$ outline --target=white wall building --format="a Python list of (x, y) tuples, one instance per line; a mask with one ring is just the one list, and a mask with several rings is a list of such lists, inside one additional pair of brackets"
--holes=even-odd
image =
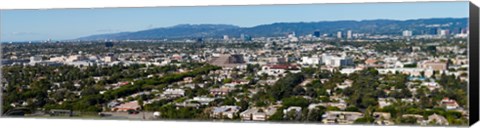
[(337, 38), (342, 38), (342, 33), (343, 32), (339, 31), (337, 33)]
[(402, 33), (403, 36), (406, 37), (411, 37), (413, 35), (412, 32), (413, 31), (408, 30), (404, 30)]
[(348, 30), (347, 33), (347, 39), (351, 39), (352, 37), (352, 30)]
[(302, 57), (301, 60), (300, 64), (301, 63), (303, 65), (317, 65), (322, 63), (320, 62), (322, 62), (320, 57)]
[(353, 65), (353, 59), (349, 57), (344, 56), (338, 57), (340, 56), (335, 56), (324, 54), (322, 56), (322, 62), (327, 66), (338, 67), (342, 67), (349, 66)]
[(41, 62), (42, 62), (42, 57), (40, 56), (33, 56), (31, 57), (30, 58), (30, 64), (34, 65), (35, 64)]
[(437, 33), (441, 36), (445, 36), (449, 35), (449, 30), (439, 30), (439, 33)]

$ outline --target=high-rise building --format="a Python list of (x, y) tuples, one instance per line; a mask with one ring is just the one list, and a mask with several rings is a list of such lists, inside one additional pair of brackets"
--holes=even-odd
[(452, 33), (457, 34), (461, 34), (462, 32), (462, 28), (458, 27), (458, 28), (453, 29)]
[(204, 39), (203, 41), (203, 38), (200, 37), (196, 39), (196, 42), (199, 43), (203, 43)]
[(320, 32), (319, 31), (315, 31), (313, 34), (314, 37), (320, 37)]
[(402, 33), (403, 36), (405, 37), (409, 37), (413, 35), (412, 32), (413, 31), (408, 30), (404, 30)]
[(431, 28), (429, 32), (430, 35), (437, 35), (438, 31), (438, 29), (436, 28)]
[(342, 38), (342, 33), (343, 32), (339, 31), (337, 33), (337, 38)]
[(351, 39), (352, 37), (352, 30), (348, 30), (347, 33), (347, 39)]
[(252, 41), (252, 37), (248, 35), (244, 34), (241, 34), (240, 37), (243, 41)]
[(438, 35), (442, 36), (446, 36), (450, 34), (449, 30), (445, 29), (442, 29), (441, 31), (440, 29)]
[(223, 38), (223, 40), (229, 40), (229, 36), (228, 35), (224, 35)]
[(462, 34), (466, 34), (467, 33), (467, 29), (463, 28), (462, 27), (461, 32)]
[(113, 42), (105, 42), (105, 47), (113, 47)]

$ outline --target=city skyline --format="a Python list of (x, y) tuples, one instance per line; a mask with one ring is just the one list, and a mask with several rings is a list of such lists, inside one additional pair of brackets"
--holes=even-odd
[[(270, 5), (248, 6), (221, 6), (199, 7), (167, 7), (145, 8), (109, 8), (87, 9), (63, 9), (41, 10), (7, 10), (1, 12), (1, 42), (16, 41), (25, 41), (46, 40), (50, 39), (57, 40), (75, 39), (79, 37), (100, 34), (137, 31), (156, 28), (167, 27), (182, 24), (229, 24), (244, 27), (250, 27), (258, 25), (280, 22), (314, 22), (319, 21), (362, 20), (385, 19), (400, 20), (434, 18), (459, 18), (468, 17), (468, 9), (465, 5), (469, 2), (424, 2), (420, 3), (375, 3), (353, 4), (325, 4), (303, 5)], [(458, 6), (458, 10), (447, 10), (446, 7)], [(374, 11), (378, 9), (386, 11)], [(313, 16), (309, 14), (315, 14), (319, 16)], [(281, 10), (285, 8), (290, 8), (287, 10)], [(315, 13), (317, 12), (327, 12), (325, 13)]]
[(144, 8), (31, 10), (6, 11), (1, 13), (2, 19), (0, 28), (3, 33), (1, 40), (32, 40), (28, 41), (12, 41), (1, 43), (2, 51), (1, 113), (4, 117), (133, 120), (188, 120), (224, 122), (280, 122), (313, 123), (329, 125), (361, 124), (370, 125), (466, 126), (476, 121), (471, 105), (471, 81), (475, 81), (476, 69), (472, 67), (471, 52), (478, 51), (472, 47), (473, 37), (468, 35), (479, 33), (471, 21), (476, 19), (466, 16), (469, 6), (451, 8), (464, 3), (442, 2), (420, 3), (338, 4), (304, 5), (233, 6)]

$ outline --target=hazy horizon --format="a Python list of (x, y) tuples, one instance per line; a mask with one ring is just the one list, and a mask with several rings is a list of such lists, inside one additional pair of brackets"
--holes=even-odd
[[(241, 6), (210, 6), (188, 7), (159, 7), (137, 8), (107, 8), (85, 9), (61, 9), (39, 10), (2, 10), (0, 13), (0, 27), (1, 37), (0, 42), (21, 41), (60, 40), (67, 40), (91, 35), (104, 34), (123, 32), (132, 32), (150, 29), (170, 27), (177, 25), (186, 24), (198, 25), (199, 24), (221, 24), (232, 25), (240, 27), (251, 27), (261, 25), (276, 23), (309, 22), (338, 21), (343, 21), (348, 20), (352, 21), (373, 20), (407, 20), (441, 18), (468, 18), (468, 2), (420, 2), (418, 3), (372, 3), (350, 4), (327, 4), (295, 5), (263, 5)], [(447, 8), (455, 8), (458, 10), (452, 10)]]

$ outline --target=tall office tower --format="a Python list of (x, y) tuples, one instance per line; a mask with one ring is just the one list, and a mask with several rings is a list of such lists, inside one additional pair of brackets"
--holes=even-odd
[(320, 37), (320, 32), (318, 31), (316, 31), (313, 33), (314, 37)]
[(461, 34), (462, 32), (462, 28), (458, 27), (458, 28), (453, 29), (452, 33), (457, 34)]
[(241, 34), (240, 37), (241, 40), (246, 41), (252, 41), (252, 37), (248, 35), (244, 34)]
[(337, 38), (342, 38), (342, 33), (343, 32), (339, 31), (337, 33)]
[(412, 31), (408, 30), (404, 30), (402, 33), (402, 34), (404, 37), (408, 37), (412, 36)]
[(347, 39), (351, 39), (352, 37), (352, 30), (348, 30), (347, 33)]
[(429, 32), (430, 35), (437, 35), (438, 31), (438, 29), (436, 28), (431, 28)]
[(196, 39), (196, 42), (199, 43), (204, 43), (204, 39), (201, 37), (200, 37)]
[(110, 48), (108, 47), (113, 47), (114, 43), (113, 45), (113, 42), (105, 42), (105, 47)]

